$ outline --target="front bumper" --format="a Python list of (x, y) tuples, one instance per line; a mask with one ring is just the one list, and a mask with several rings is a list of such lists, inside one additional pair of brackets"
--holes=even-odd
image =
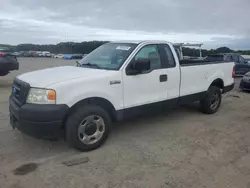
[(240, 89), (245, 90), (249, 90), (250, 92), (250, 78), (249, 81), (245, 81), (242, 79), (240, 83)]
[(63, 122), (68, 112), (69, 108), (67, 105), (55, 105), (51, 104), (47, 105), (31, 104), (25, 104), (19, 107), (15, 102), (11, 96), (9, 100), (10, 122), (13, 128), (16, 128), (22, 132), (31, 136), (42, 138), (48, 138), (57, 137), (62, 129), (63, 125)]

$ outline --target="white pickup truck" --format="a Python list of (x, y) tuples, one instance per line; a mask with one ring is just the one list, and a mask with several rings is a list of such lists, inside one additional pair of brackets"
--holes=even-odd
[(200, 101), (201, 110), (205, 113), (212, 114), (216, 112), (220, 106), (221, 102), (221, 94), (232, 90), (234, 85), (234, 62), (214, 62), (181, 60), (179, 63), (177, 55), (171, 43), (160, 41), (128, 41), (126, 42), (113, 42), (105, 44), (101, 46), (85, 57), (75, 66), (66, 66), (36, 71), (24, 74), (17, 77), (14, 81), (12, 89), (12, 93), (9, 100), (10, 120), (12, 126), (17, 128), (24, 133), (40, 137), (47, 137), (56, 136), (62, 129), (65, 133), (66, 139), (70, 145), (83, 151), (95, 149), (104, 143), (107, 138), (111, 128), (111, 123), (126, 118), (160, 110), (170, 109), (180, 105)]

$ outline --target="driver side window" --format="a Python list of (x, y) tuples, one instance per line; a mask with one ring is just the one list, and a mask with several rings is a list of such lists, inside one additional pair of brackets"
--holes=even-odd
[(160, 69), (161, 67), (161, 63), (160, 54), (159, 54), (157, 45), (148, 45), (146, 46), (145, 46), (141, 49), (140, 50), (136, 55), (134, 58), (135, 60), (142, 59), (146, 59), (150, 60), (150, 69), (152, 70), (156, 69)]

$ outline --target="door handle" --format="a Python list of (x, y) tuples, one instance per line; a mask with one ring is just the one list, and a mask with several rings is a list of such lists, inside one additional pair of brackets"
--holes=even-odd
[(160, 75), (159, 79), (161, 83), (162, 82), (166, 82), (168, 79), (168, 77), (165, 73), (164, 75)]

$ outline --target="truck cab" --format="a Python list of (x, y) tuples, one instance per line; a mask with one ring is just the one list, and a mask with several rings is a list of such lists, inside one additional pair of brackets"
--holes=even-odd
[(174, 108), (181, 105), (199, 101), (203, 112), (210, 114), (216, 113), (220, 106), (221, 102), (221, 94), (229, 91), (233, 88), (234, 82), (234, 63), (222, 61), (218, 62), (194, 61), (190, 63), (183, 62), (180, 64), (179, 60), (174, 48), (171, 43), (164, 41), (118, 41), (104, 44), (86, 56), (76, 64), (78, 66), (68, 66), (52, 68), (32, 72), (21, 75), (16, 78), (13, 84), (12, 94), (10, 97), (10, 118), (12, 126), (27, 134), (45, 137), (53, 135), (63, 130), (70, 145), (83, 151), (95, 149), (102, 145), (108, 137), (111, 127), (111, 123), (143, 114), (151, 113)]

